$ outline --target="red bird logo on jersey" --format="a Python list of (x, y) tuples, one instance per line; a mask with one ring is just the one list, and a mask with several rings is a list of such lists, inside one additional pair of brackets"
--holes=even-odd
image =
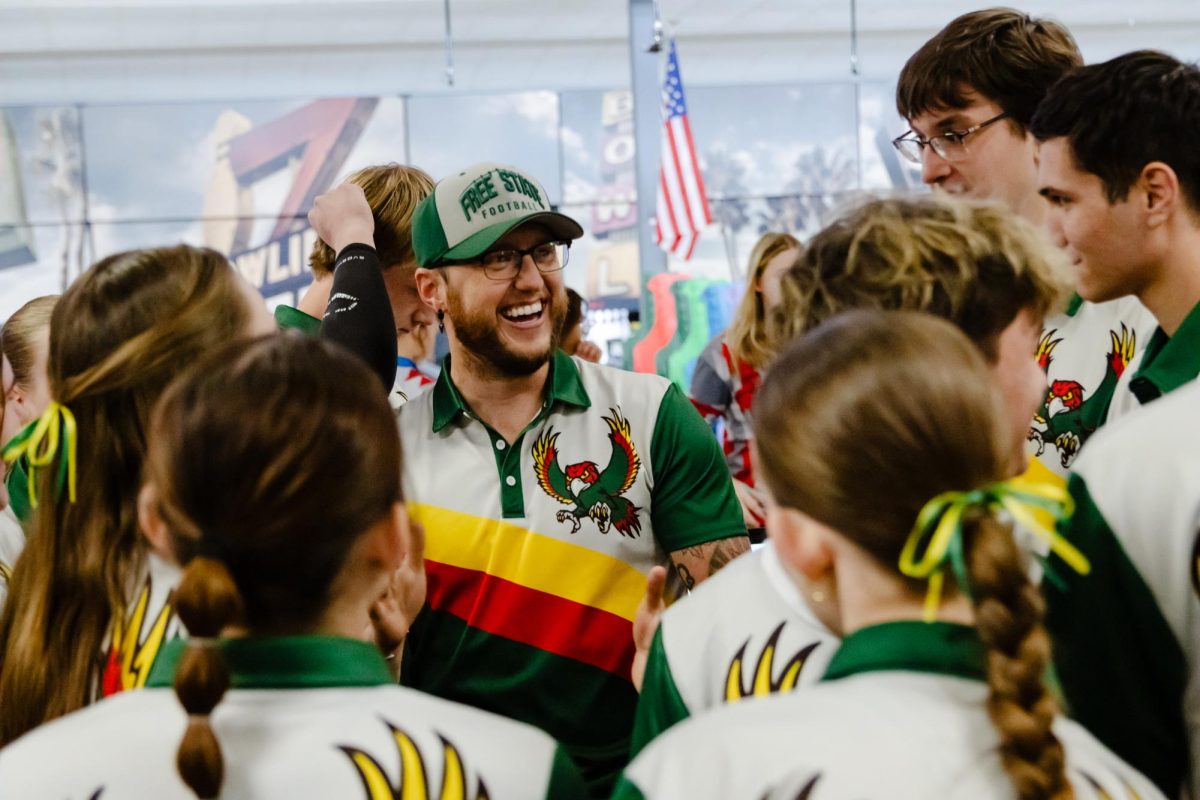
[(536, 440), (532, 451), (535, 472), (539, 487), (555, 500), (572, 508), (557, 511), (556, 518), (559, 522), (570, 521), (572, 535), (579, 530), (582, 518), (590, 518), (604, 535), (613, 527), (623, 536), (634, 538), (640, 535), (641, 524), (637, 513), (642, 510), (622, 495), (632, 487), (640, 469), (640, 458), (633, 444), (630, 426), (617, 409), (610, 409), (611, 417), (602, 417), (609, 429), (611, 452), (607, 466), (602, 471), (594, 461), (583, 461), (568, 465), (564, 470), (559, 464), (558, 433), (549, 428)]

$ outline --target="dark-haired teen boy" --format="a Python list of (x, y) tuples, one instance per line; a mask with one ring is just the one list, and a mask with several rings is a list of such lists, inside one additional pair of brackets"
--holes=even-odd
[[(1049, 203), (1048, 225), (1073, 260), (1080, 295), (1098, 303), (1133, 294), (1156, 316), (1160, 324), (1117, 388), (1108, 417), (1133, 412), (1107, 425), (1071, 472), (1069, 488), (1077, 509), (1065, 533), (1089, 558), (1092, 570), (1086, 576), (1055, 570), (1066, 583), (1044, 582), (1048, 606), (1047, 626), (1055, 642), (1055, 660), (1072, 715), (1121, 756), (1154, 780), (1168, 797), (1181, 797), (1181, 787), (1189, 784), (1192, 798), (1200, 794), (1200, 580), (1196, 550), (1200, 524), (1200, 420), (1194, 381), (1200, 372), (1200, 148), (1200, 69), (1159, 52), (1139, 51), (1072, 72), (1053, 87), (1035, 114), (1030, 130), (1040, 143), (1039, 184)], [(1178, 398), (1157, 399), (1186, 385)]]

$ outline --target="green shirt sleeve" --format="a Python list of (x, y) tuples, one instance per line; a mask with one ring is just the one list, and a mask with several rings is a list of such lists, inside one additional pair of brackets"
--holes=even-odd
[(277, 327), (282, 330), (295, 329), (308, 336), (317, 337), (321, 326), (321, 320), (311, 316), (291, 306), (281, 305), (274, 310), (274, 317)]
[(699, 413), (673, 383), (668, 389), (660, 405), (650, 449), (650, 456), (654, 479), (651, 519), (655, 536), (665, 550), (669, 552), (712, 541), (746, 534), (741, 508), (734, 491), (731, 477), (719, 445)]
[(683, 700), (675, 684), (662, 640), (662, 625), (655, 632), (649, 653), (641, 691), (636, 709), (630, 755), (631, 760), (652, 740), (676, 723), (690, 716), (690, 712)]
[(643, 793), (638, 788), (638, 787), (622, 775), (618, 782), (611, 797), (611, 800), (645, 800)]
[(556, 746), (554, 755), (549, 785), (545, 796), (547, 800), (586, 800), (588, 796), (588, 788), (575, 764), (560, 746)]
[(1151, 779), (1167, 797), (1177, 797), (1187, 775), (1188, 741), (1182, 710), (1187, 674), (1184, 655), (1147, 584), (1096, 505), (1083, 479), (1072, 473), (1067, 484), (1076, 508), (1073, 517), (1062, 525), (1062, 534), (1090, 560), (1089, 574), (1081, 576), (1055, 556), (1048, 563), (1064, 584), (1061, 588), (1049, 579), (1042, 581), (1047, 605), (1046, 626), (1054, 645), (1054, 663), (1071, 716), (1127, 762)]

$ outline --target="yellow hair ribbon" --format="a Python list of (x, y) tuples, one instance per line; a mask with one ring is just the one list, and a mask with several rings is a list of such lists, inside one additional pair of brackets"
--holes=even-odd
[[(52, 401), (38, 420), (13, 438), (3, 450), (3, 460), (11, 463), (24, 455), (29, 468), (28, 493), (31, 507), (37, 508), (36, 478), (37, 470), (48, 467), (59, 457), (59, 489), (65, 477), (67, 485), (69, 501), (76, 502), (77, 427), (74, 415), (66, 406)], [(65, 445), (65, 453), (59, 453), (60, 441)]]
[(935, 621), (944, 582), (944, 571), (948, 562), (961, 589), (969, 594), (970, 588), (962, 547), (962, 520), (967, 510), (975, 506), (990, 511), (1001, 508), (1008, 512), (1016, 523), (1047, 543), (1051, 551), (1079, 574), (1086, 574), (1091, 570), (1087, 558), (1056, 531), (1039, 520), (1034, 509), (1046, 510), (1055, 521), (1069, 516), (1073, 509), (1071, 498), (1064, 488), (1053, 484), (1022, 482), (1019, 487), (1005, 481), (967, 492), (952, 491), (940, 494), (923, 507), (900, 555), (899, 570), (906, 576), (929, 581), (924, 612), (926, 622)]

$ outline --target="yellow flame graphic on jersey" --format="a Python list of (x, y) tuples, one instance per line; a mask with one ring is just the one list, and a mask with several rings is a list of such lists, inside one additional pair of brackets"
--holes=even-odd
[(457, 747), (447, 739), (439, 734), (443, 750), (443, 766), (441, 788), (436, 798), (428, 792), (426, 761), (410, 736), (385, 720), (393, 738), (400, 759), (400, 781), (394, 785), (377, 759), (362, 750), (345, 746), (339, 748), (349, 757), (357, 769), (367, 792), (367, 800), (488, 800), (488, 794), (482, 778), (478, 779), (474, 795), (469, 795), (463, 762)]
[(803, 666), (819, 643), (812, 643), (795, 654), (785, 666), (777, 680), (775, 676), (774, 661), (779, 639), (786, 623), (780, 623), (772, 633), (757, 660), (752, 683), (749, 689), (744, 686), (742, 676), (746, 650), (749, 644), (749, 638), (743, 644), (734, 657), (727, 671), (725, 694), (725, 702), (735, 702), (745, 697), (760, 697), (775, 693), (788, 692), (795, 688)]
[(12, 570), (11, 566), (4, 562), (0, 562), (0, 578), (6, 581), (11, 580), (12, 574)]
[(126, 690), (144, 687), (152, 666), (163, 643), (174, 610), (170, 599), (160, 610), (149, 630), (142, 635), (151, 593), (151, 579), (148, 577), (140, 592), (134, 609), (127, 622), (114, 621), (111, 651), (118, 654), (121, 689)]

